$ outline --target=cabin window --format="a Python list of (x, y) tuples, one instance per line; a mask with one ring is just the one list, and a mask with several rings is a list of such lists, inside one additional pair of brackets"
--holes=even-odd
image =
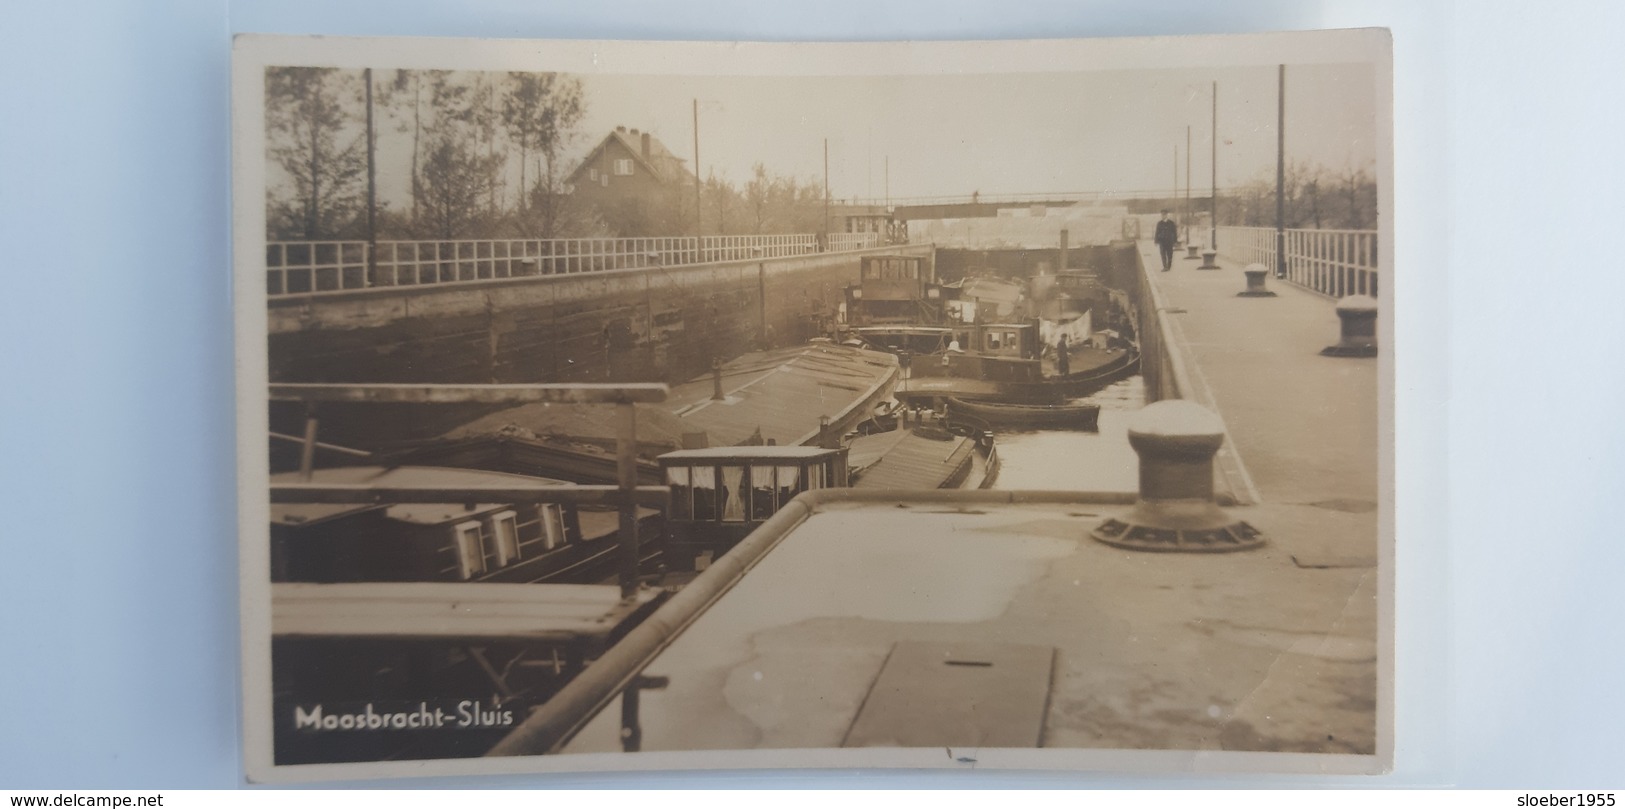
[(805, 490), (813, 490), (820, 489), (825, 487), (825, 468), (823, 464), (819, 463), (808, 467), (808, 478)]
[(740, 466), (720, 466), (722, 484), (720, 492), (721, 498), (721, 520), (725, 522), (741, 522), (745, 520), (744, 496), (743, 485), (744, 467)]
[(777, 477), (776, 481), (777, 493), (777, 501), (781, 506), (789, 501), (800, 491), (799, 487), (802, 479), (800, 467), (792, 465), (782, 465), (777, 467)]
[(516, 511), (508, 510), (492, 515), (491, 521), (496, 557), (496, 566), (502, 567), (520, 558), (518, 533), (517, 516)]
[(692, 518), (697, 521), (715, 520), (717, 516), (716, 468), (709, 466), (695, 466), (690, 469), (690, 485), (692, 489)]
[(459, 564), (460, 577), (466, 581), (486, 571), (485, 556), (481, 522), (469, 521), (458, 524), (453, 528)]
[(751, 519), (757, 521), (767, 520), (776, 510), (774, 467), (769, 465), (752, 465), (750, 469), (751, 491)]
[(614, 161), (614, 173), (618, 176), (629, 176), (633, 174), (633, 161), (630, 159), (618, 159)]
[(562, 507), (555, 504), (541, 506), (538, 510), (541, 527), (541, 538), (545, 550), (553, 550), (563, 543), (564, 531)]
[(671, 466), (666, 469), (666, 483), (672, 490), (671, 516), (673, 519), (686, 520), (691, 519), (693, 494), (690, 484), (690, 468), (685, 466)]

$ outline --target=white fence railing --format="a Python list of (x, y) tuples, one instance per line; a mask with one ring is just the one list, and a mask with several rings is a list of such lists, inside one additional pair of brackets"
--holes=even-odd
[[(317, 292), (465, 282), (518, 277), (586, 273), (654, 267), (671, 267), (756, 258), (777, 258), (821, 252), (817, 234), (784, 234), (692, 237), (605, 238), (537, 240), (467, 240), (379, 241), (371, 253), (365, 241), (268, 242), (266, 255), (267, 291), (271, 297)], [(879, 233), (831, 234), (827, 250), (835, 251), (880, 247)]]
[(873, 248), (881, 245), (880, 234), (873, 232), (864, 232), (860, 233), (831, 233), (828, 238), (830, 251), (841, 251)]
[[(1285, 280), (1336, 298), (1359, 294), (1377, 297), (1380, 284), (1377, 231), (1363, 230), (1334, 230), (1290, 229), (1285, 231), (1287, 268)], [(1277, 268), (1277, 232), (1272, 227), (1218, 227), (1219, 253), (1229, 259), (1242, 264), (1260, 263), (1274, 272)]]

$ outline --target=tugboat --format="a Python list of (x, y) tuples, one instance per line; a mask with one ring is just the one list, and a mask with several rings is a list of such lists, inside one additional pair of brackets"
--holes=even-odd
[(944, 288), (935, 281), (933, 264), (925, 257), (904, 255), (876, 255), (861, 257), (859, 281), (845, 288), (845, 322), (852, 326), (925, 324), (938, 326), (945, 321)]

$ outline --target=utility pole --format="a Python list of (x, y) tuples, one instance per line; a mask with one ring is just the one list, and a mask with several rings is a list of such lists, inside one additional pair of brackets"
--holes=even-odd
[(1210, 209), (1210, 249), (1217, 252), (1218, 248), (1216, 239), (1217, 217), (1217, 192), (1216, 187), (1217, 165), (1216, 161), (1217, 151), (1217, 83), (1215, 79), (1212, 83), (1212, 123), (1211, 190)]
[[(1179, 166), (1178, 156), (1179, 152), (1176, 143), (1173, 150), (1173, 157), (1174, 199), (1177, 201), (1179, 193), (1179, 175), (1178, 164)], [(1178, 239), (1175, 240), (1177, 245)]]
[(695, 213), (695, 225), (696, 249), (700, 248), (703, 237), (701, 214), (701, 191), (698, 122), (698, 107), (696, 98), (693, 102), (694, 169), (696, 206)]
[(1286, 239), (1284, 227), (1285, 204), (1284, 191), (1284, 175), (1285, 65), (1281, 64), (1278, 69), (1278, 139), (1276, 205), (1276, 278), (1284, 278), (1287, 272), (1286, 255)]
[(829, 192), (828, 167), (828, 141), (826, 137), (823, 142), (824, 160), (824, 186), (823, 225), (821, 229), (824, 235), (823, 240), (823, 248), (827, 251), (829, 242), (829, 205), (830, 201)]
[(376, 244), (375, 136), (374, 131), (374, 111), (372, 69), (367, 67), (363, 72), (366, 85), (366, 132), (367, 154), (366, 160), (367, 180), (367, 198), (366, 229), (367, 235), (366, 276), (365, 285), (371, 286), (374, 280)]
[(1184, 216), (1186, 228), (1187, 244), (1189, 238), (1190, 218), (1191, 214), (1190, 201), (1191, 173), (1191, 137), (1192, 127), (1187, 124), (1187, 137), (1185, 187)]

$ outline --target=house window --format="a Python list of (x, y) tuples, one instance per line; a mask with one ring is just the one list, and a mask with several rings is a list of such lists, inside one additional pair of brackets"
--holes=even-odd
[(600, 175), (599, 179), (601, 187), (608, 187), (609, 183), (609, 175), (606, 173)]
[(597, 182), (599, 179), (599, 173), (598, 169), (594, 168), (589, 168), (589, 181), (593, 182)]
[(509, 510), (494, 514), (491, 518), (496, 555), (496, 564), (499, 568), (517, 560), (520, 556), (518, 536), (517, 515), (515, 511)]
[(485, 555), (481, 523), (477, 521), (469, 521), (458, 524), (453, 528), (459, 564), (460, 577), (465, 581), (485, 572)]
[(629, 159), (616, 159), (614, 162), (614, 174), (618, 176), (629, 176), (633, 174), (633, 160)]

